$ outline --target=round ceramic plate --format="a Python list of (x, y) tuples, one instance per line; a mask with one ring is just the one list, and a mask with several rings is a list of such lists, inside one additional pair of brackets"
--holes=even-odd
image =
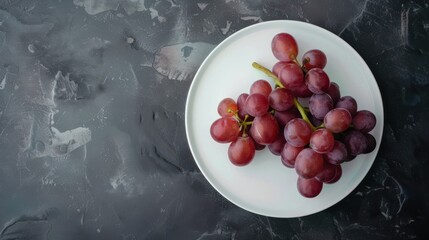
[[(314, 25), (295, 21), (281, 20), (255, 24), (239, 31), (227, 38), (212, 51), (202, 64), (196, 75), (190, 88), (186, 106), (186, 130), (189, 144), (195, 160), (201, 171), (214, 188), (226, 198), (238, 206), (254, 213), (275, 217), (299, 217), (319, 212), (337, 203), (349, 194), (364, 178), (374, 161), (381, 141), (383, 126), (383, 106), (380, 92), (375, 79), (365, 62), (353, 48), (335, 34)], [(289, 169), (282, 165), (280, 157), (271, 154), (267, 148), (257, 152), (252, 162), (245, 167), (238, 167), (230, 163), (227, 154), (228, 144), (219, 144), (210, 137), (210, 125), (218, 118), (217, 105), (223, 98), (230, 97), (235, 99), (242, 93), (248, 93), (251, 84), (257, 79), (266, 79), (273, 83), (267, 76), (251, 67), (251, 63), (255, 61), (270, 69), (276, 62), (271, 50), (271, 41), (274, 35), (281, 32), (288, 32), (294, 36), (299, 46), (299, 59), (306, 50), (318, 48), (327, 55), (328, 63), (325, 69), (332, 81), (339, 84), (342, 96), (351, 95), (357, 100), (359, 110), (365, 109), (374, 112), (377, 118), (377, 124), (372, 133), (377, 141), (377, 147), (372, 153), (358, 156), (355, 160), (342, 164), (343, 170), (342, 178), (335, 184), (324, 184), (322, 191), (317, 197), (310, 199), (302, 197), (296, 189), (297, 175), (294, 169)]]

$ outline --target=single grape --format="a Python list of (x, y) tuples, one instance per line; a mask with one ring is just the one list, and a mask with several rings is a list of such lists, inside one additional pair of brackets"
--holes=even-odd
[(327, 182), (325, 183), (329, 184), (332, 184), (336, 182), (341, 178), (342, 174), (342, 170), (341, 165), (336, 165), (336, 170), (334, 178)]
[(238, 122), (232, 117), (223, 117), (218, 119), (213, 122), (210, 128), (210, 133), (213, 139), (218, 142), (221, 143), (226, 143), (234, 141), (237, 139), (240, 133), (240, 127)]
[(310, 97), (309, 102), (309, 109), (311, 113), (314, 117), (318, 119), (323, 120), (325, 116), (329, 111), (333, 109), (333, 100), (328, 94), (324, 93), (322, 94), (314, 94)]
[(246, 165), (250, 163), (254, 157), (255, 153), (255, 146), (253, 140), (248, 136), (241, 136), (237, 138), (237, 140), (231, 143), (228, 149), (228, 156), (230, 160), (234, 165), (238, 166), (242, 166)]
[(276, 89), (270, 93), (269, 98), (269, 103), (271, 107), (277, 111), (285, 111), (290, 109), (295, 106), (294, 105), (294, 99), (293, 95), (289, 91), (284, 88), (278, 88)]
[(336, 174), (337, 169), (336, 165), (330, 164), (330, 163), (325, 161), (323, 170), (315, 177), (318, 181), (323, 182), (325, 183), (330, 181), (333, 180)]
[(344, 131), (348, 129), (352, 121), (352, 119), (351, 115), (348, 110), (347, 110), (343, 108), (334, 108), (325, 115), (324, 120), (324, 125), (326, 129), (327, 129), (333, 133), (339, 133)]
[(309, 70), (305, 76), (305, 82), (307, 86), (310, 91), (316, 94), (320, 94), (324, 93), (329, 90), (330, 81), (328, 76), (322, 69), (318, 68), (311, 68), (313, 69)]
[(281, 69), (278, 76), (280, 81), (286, 89), (287, 89), (291, 90), (301, 86), (301, 85), (305, 84), (304, 79), (304, 75), (301, 68), (296, 64), (294, 63), (288, 63)]
[(267, 146), (271, 153), (273, 153), (275, 155), (279, 156), (281, 153), (286, 142), (286, 141), (283, 134), (279, 132), (279, 133), (275, 141)]
[(306, 84), (305, 85), (305, 81), (304, 83), (297, 87), (287, 89), (291, 91), (294, 96), (301, 98), (306, 98), (312, 96), (313, 94), (308, 88)]
[(247, 121), (251, 121), (253, 118), (247, 111), (245, 107), (245, 103), (249, 95), (250, 94), (244, 93), (241, 93), (237, 99), (238, 115), (240, 119), (244, 120), (246, 115), (248, 115)]
[(303, 196), (309, 198), (313, 198), (320, 194), (321, 191), (323, 187), (323, 183), (314, 178), (308, 179), (304, 179), (306, 178), (299, 177), (297, 183), (297, 188), (299, 193)]
[(260, 144), (267, 145), (273, 143), (276, 139), (279, 133), (279, 129), (278, 124), (275, 118), (271, 114), (267, 113), (265, 115), (257, 117), (254, 118), (252, 125), (250, 129), (250, 134), (251, 136), (255, 141), (256, 142)]
[(369, 132), (375, 127), (376, 123), (376, 119), (375, 115), (371, 112), (366, 110), (359, 110), (361, 111), (357, 111), (353, 118), (352, 122), (354, 127), (354, 129), (358, 130), (364, 133), (368, 133)]
[(331, 82), (328, 89), (326, 93), (330, 95), (333, 101), (334, 105), (335, 105), (340, 98), (341, 96), (338, 84), (334, 82)]
[(277, 59), (281, 61), (291, 62), (291, 61), (295, 60), (298, 53), (298, 46), (296, 41), (293, 36), (287, 33), (280, 33), (276, 35), (275, 35), (271, 43), (272, 52)]
[(284, 135), (287, 142), (293, 146), (298, 147), (302, 147), (308, 144), (311, 136), (312, 131), (310, 125), (304, 120), (300, 118), (296, 118), (294, 119), (293, 119), (287, 123), (284, 129)]
[(337, 102), (335, 106), (337, 108), (342, 108), (347, 109), (350, 113), (352, 117), (356, 114), (357, 110), (357, 103), (355, 99), (353, 97), (349, 96), (342, 96)]
[(236, 103), (233, 99), (229, 98), (224, 98), (219, 104), (217, 110), (220, 116), (225, 117), (229, 116), (230, 117), (234, 115), (238, 110), (238, 107)]
[(284, 146), (281, 153), (281, 157), (282, 163), (286, 166), (290, 168), (293, 168), (295, 164), (295, 162), (297, 155), (305, 148), (303, 147), (295, 147), (291, 145), (286, 142), (284, 145)]
[(302, 63), (303, 67), (307, 70), (309, 70), (313, 68), (318, 68), (322, 69), (326, 66), (327, 60), (326, 56), (322, 51), (317, 49), (312, 49), (314, 50), (310, 50), (305, 53), (302, 58)]
[(343, 140), (344, 143), (347, 149), (349, 155), (351, 155), (356, 156), (365, 152), (367, 148), (367, 140), (364, 134), (356, 130), (351, 130), (346, 133), (346, 134)]
[(308, 117), (313, 126), (317, 126), (316, 127), (321, 125), (322, 123), (323, 125), (323, 120), (318, 119), (313, 116), (312, 114), (308, 114)]
[(273, 66), (272, 71), (277, 77), (279, 74), (279, 73), (284, 66), (290, 62), (284, 62), (280, 61), (278, 62)]
[(272, 90), (272, 88), (269, 82), (261, 79), (261, 80), (254, 81), (250, 88), (250, 94), (258, 93), (263, 95), (268, 98)]
[(295, 162), (295, 169), (298, 175), (302, 177), (307, 179), (315, 177), (318, 174), (322, 171), (324, 166), (324, 162), (323, 155), (318, 153), (317, 153), (310, 148), (304, 148), (297, 156)]
[(290, 109), (285, 111), (275, 111), (274, 116), (277, 120), (279, 124), (280, 127), (284, 127), (289, 121), (295, 118), (299, 118), (300, 116), (300, 114), (297, 108), (294, 107)]
[(254, 116), (254, 117), (259, 116), (266, 114), (269, 109), (269, 105), (268, 98), (263, 95), (258, 93), (254, 93), (254, 94), (249, 95), (245, 103), (245, 108), (249, 115)]
[(315, 152), (319, 153), (324, 154), (331, 151), (333, 149), (335, 142), (333, 134), (326, 129), (322, 128), (317, 130), (312, 133), (310, 140), (310, 146)]
[(337, 140), (335, 140), (333, 149), (329, 152), (325, 154), (325, 159), (330, 163), (336, 165), (338, 165), (344, 162), (346, 159), (348, 155), (347, 149), (345, 145), (341, 142)]
[(376, 140), (373, 135), (372, 135), (368, 133), (363, 134), (365, 135), (367, 142), (366, 140), (367, 144), (367, 147), (365, 151), (362, 153), (369, 153), (373, 151), (375, 149), (376, 145)]

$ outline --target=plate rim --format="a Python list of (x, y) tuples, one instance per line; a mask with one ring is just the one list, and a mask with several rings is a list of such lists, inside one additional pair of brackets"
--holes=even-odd
[[(227, 37), (218, 44), (207, 56), (201, 64), (192, 80), (187, 95), (185, 109), (185, 122), (186, 134), (189, 148), (196, 164), (205, 178), (216, 191), (226, 199), (238, 207), (255, 214), (277, 218), (291, 218), (307, 216), (319, 213), (335, 205), (346, 198), (353, 191), (357, 188), (368, 174), (378, 155), (378, 153), (382, 140), (384, 129), (384, 106), (380, 89), (377, 81), (369, 66), (362, 57), (352, 46), (339, 36), (326, 29), (311, 23), (294, 20), (272, 20), (253, 24), (239, 30)], [(192, 93), (198, 82), (198, 78), (207, 67), (206, 65), (208, 61), (210, 61), (220, 48), (229, 43), (237, 35), (252, 28), (263, 25), (276, 24), (280, 23), (305, 25), (324, 32), (342, 43), (354, 56), (361, 64), (361, 66), (368, 70), (368, 74), (373, 78), (376, 89), (372, 89), (378, 94), (373, 98), (379, 102), (381, 120), (377, 118), (377, 124), (380, 124), (380, 140), (374, 151), (375, 156), (371, 163), (366, 165), (365, 169), (366, 173), (362, 175), (356, 183), (350, 187), (348, 191), (344, 191), (344, 196), (335, 201), (330, 202), (330, 203), (314, 212), (291, 216), (287, 216), (283, 214), (268, 214), (240, 205), (234, 201), (226, 194), (218, 188), (207, 175), (206, 171), (197, 160), (194, 148), (191, 143), (190, 128), (190, 118), (189, 114), (192, 103), (191, 101), (193, 97)]]

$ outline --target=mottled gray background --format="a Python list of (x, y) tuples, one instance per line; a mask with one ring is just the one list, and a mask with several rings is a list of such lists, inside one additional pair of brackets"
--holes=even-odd
[[(429, 196), (429, 138), (427, 123), (429, 115), (429, 1), (365, 0), (276, 1), (271, 0), (63, 0), (0, 0), (0, 239), (81, 239), (297, 239), (423, 239), (428, 236)], [(334, 32), (354, 47), (370, 66), (380, 87), (385, 107), (385, 127), (382, 145), (374, 165), (365, 179), (347, 198), (325, 211), (306, 217), (290, 219), (267, 218), (244, 211), (220, 196), (208, 183), (198, 169), (189, 150), (185, 134), (184, 109), (187, 94), (192, 78), (202, 61), (215, 46), (231, 34), (249, 25), (274, 19), (291, 19), (313, 23)]]

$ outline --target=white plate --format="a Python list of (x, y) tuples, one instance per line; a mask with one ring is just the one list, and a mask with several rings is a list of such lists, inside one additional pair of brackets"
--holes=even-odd
[[(242, 208), (261, 215), (276, 217), (299, 217), (319, 212), (335, 204), (348, 195), (364, 178), (374, 161), (381, 141), (383, 126), (383, 106), (380, 92), (375, 79), (365, 62), (355, 50), (335, 34), (316, 26), (307, 23), (285, 20), (259, 23), (248, 27), (233, 34), (216, 47), (203, 62), (194, 79), (188, 95), (186, 107), (186, 129), (189, 145), (198, 166), (206, 178), (216, 190), (233, 203)], [(339, 84), (342, 96), (351, 95), (357, 100), (359, 110), (368, 109), (377, 116), (377, 126), (372, 132), (377, 141), (377, 147), (372, 153), (359, 156), (351, 162), (343, 164), (343, 176), (337, 183), (329, 185), (325, 184), (320, 195), (311, 199), (304, 198), (298, 193), (296, 185), (297, 177), (295, 170), (284, 167), (281, 162), (280, 157), (272, 155), (267, 148), (257, 153), (254, 160), (246, 167), (238, 167), (231, 164), (227, 155), (228, 144), (219, 144), (212, 139), (209, 132), (212, 122), (218, 118), (217, 105), (223, 98), (230, 97), (235, 99), (243, 92), (248, 93), (250, 85), (257, 79), (273, 80), (251, 67), (251, 63), (255, 61), (270, 69), (276, 62), (271, 50), (271, 38), (279, 32), (288, 32), (294, 36), (299, 46), (299, 58), (308, 50), (316, 48), (324, 51), (329, 61), (325, 69), (331, 80)]]

